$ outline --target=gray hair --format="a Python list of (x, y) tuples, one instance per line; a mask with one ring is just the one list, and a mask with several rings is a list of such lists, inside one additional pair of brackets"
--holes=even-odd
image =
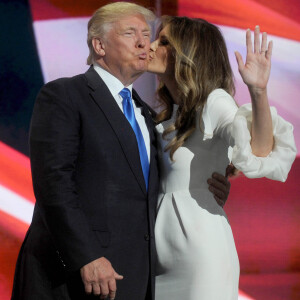
[(129, 16), (139, 14), (143, 16), (148, 23), (155, 20), (155, 16), (153, 12), (147, 9), (142, 6), (132, 3), (126, 2), (114, 2), (101, 7), (95, 11), (88, 23), (88, 29), (87, 42), (89, 49), (89, 55), (87, 59), (87, 64), (90, 65), (94, 62), (96, 55), (91, 41), (95, 38), (100, 37), (104, 38), (106, 34), (112, 26), (112, 24), (120, 19), (125, 16)]

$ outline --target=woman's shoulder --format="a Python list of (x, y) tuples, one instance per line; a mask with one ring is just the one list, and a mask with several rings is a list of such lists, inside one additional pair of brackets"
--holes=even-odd
[(213, 138), (214, 132), (216, 128), (220, 127), (220, 124), (227, 123), (223, 120), (232, 120), (237, 110), (237, 105), (231, 95), (223, 89), (219, 88), (212, 91), (208, 96), (207, 101), (203, 109), (202, 118), (203, 123), (204, 127), (204, 140)]
[(230, 96), (228, 92), (227, 93), (224, 89), (220, 88), (216, 88), (218, 89), (214, 89), (209, 95), (210, 96), (225, 95), (229, 95)]
[(216, 102), (225, 102), (235, 103), (234, 99), (233, 98), (228, 92), (221, 88), (220, 88), (213, 90), (208, 96), (207, 101), (207, 105), (212, 105)]
[(231, 95), (223, 89), (219, 88), (214, 90), (209, 94), (209, 95), (206, 103), (203, 110), (204, 114), (208, 114), (212, 117), (219, 117), (223, 115), (221, 114), (235, 113), (238, 108), (237, 104)]

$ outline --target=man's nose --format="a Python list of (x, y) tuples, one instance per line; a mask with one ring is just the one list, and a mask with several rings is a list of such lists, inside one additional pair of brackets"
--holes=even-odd
[(137, 47), (142, 48), (144, 48), (146, 44), (146, 39), (148, 39), (148, 37), (145, 37), (142, 33), (138, 35), (137, 43)]

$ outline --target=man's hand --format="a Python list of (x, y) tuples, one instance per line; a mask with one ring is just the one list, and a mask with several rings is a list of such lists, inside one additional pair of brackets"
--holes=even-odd
[(116, 273), (111, 264), (105, 257), (101, 257), (89, 263), (81, 268), (80, 271), (81, 277), (84, 284), (86, 293), (89, 294), (93, 293), (95, 295), (100, 297), (100, 299), (106, 299), (108, 295), (110, 300), (115, 299), (116, 293), (116, 280), (120, 280), (123, 279), (123, 276)]
[(209, 183), (209, 191), (213, 193), (214, 197), (218, 204), (222, 207), (224, 206), (229, 194), (231, 185), (227, 178), (227, 177), (224, 176), (218, 173), (214, 172), (212, 175), (212, 177), (207, 180), (208, 185)]

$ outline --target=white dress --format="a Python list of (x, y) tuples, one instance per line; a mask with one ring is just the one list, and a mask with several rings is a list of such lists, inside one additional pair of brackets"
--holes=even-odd
[[(296, 150), (292, 125), (277, 115), (275, 109), (271, 108), (275, 141), (275, 145), (271, 154), (265, 158), (256, 157), (251, 153), (249, 129), (251, 125), (251, 104), (245, 105), (238, 109), (231, 96), (221, 89), (217, 89), (210, 94), (202, 115), (202, 131), (199, 125), (196, 130), (188, 139), (174, 154), (174, 163), (169, 159), (169, 152), (162, 151), (168, 142), (162, 138), (162, 132), (174, 122), (178, 106), (174, 105), (172, 118), (158, 125), (159, 155), (161, 178), (160, 192), (158, 202), (158, 211), (155, 229), (155, 235), (157, 251), (156, 286), (155, 300), (229, 300), (238, 299), (239, 263), (231, 228), (225, 212), (217, 203), (208, 189), (207, 180), (214, 171), (224, 174), (229, 161), (228, 152), (231, 152), (233, 164), (248, 177), (266, 177), (277, 180), (284, 181), (296, 156)], [(232, 151), (228, 151), (229, 145), (233, 147)]]

